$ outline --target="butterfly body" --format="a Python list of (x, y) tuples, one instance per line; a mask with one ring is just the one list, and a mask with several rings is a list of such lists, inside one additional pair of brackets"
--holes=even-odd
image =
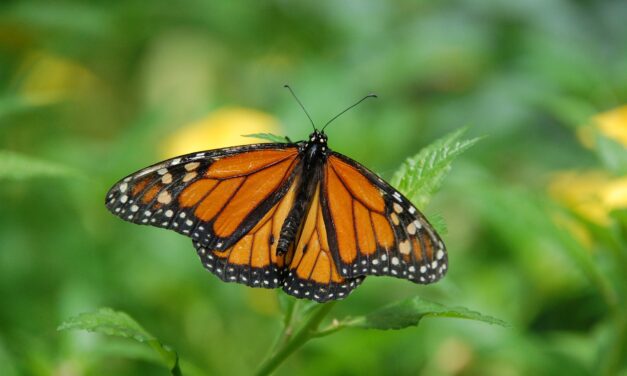
[(283, 226), (277, 249), (278, 254), (285, 254), (288, 250), (289, 245), (293, 242), (296, 236), (303, 218), (311, 202), (311, 198), (315, 192), (316, 182), (320, 179), (323, 166), (326, 160), (326, 155), (328, 151), (326, 136), (320, 132), (316, 131), (310, 135), (309, 141), (302, 141), (296, 144), (299, 150), (299, 153), (303, 156), (302, 165), (303, 170), (302, 175), (302, 179), (294, 205), (289, 214)]
[(344, 298), (368, 275), (387, 275), (423, 284), (435, 282), (445, 274), (447, 269), (446, 251), (440, 238), (425, 218), (407, 199), (376, 175), (351, 159), (328, 149), (325, 132), (316, 130), (304, 141), (294, 143), (258, 144), (199, 152), (167, 160), (134, 173), (115, 184), (107, 194), (106, 205), (111, 212), (130, 222), (172, 229), (191, 238), (204, 266), (224, 281), (241, 283), (252, 287), (281, 288), (291, 295), (320, 302)]

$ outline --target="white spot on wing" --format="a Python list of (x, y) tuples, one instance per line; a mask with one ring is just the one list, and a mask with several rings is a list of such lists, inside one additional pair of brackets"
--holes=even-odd
[(409, 223), (411, 224), (408, 224), (407, 229), (406, 227), (408, 233), (411, 235), (414, 235), (416, 232), (416, 227), (413, 223)]
[(187, 182), (193, 179), (197, 176), (197, 173), (194, 171), (193, 171), (186, 174), (185, 175), (183, 179), (183, 182)]
[(188, 171), (192, 171), (196, 169), (201, 164), (198, 162), (190, 162), (185, 165), (185, 169)]
[(163, 184), (170, 184), (172, 181), (172, 175), (169, 173), (167, 173), (163, 175), (162, 179), (161, 179)]
[[(399, 244), (399, 250), (401, 254), (408, 255), (410, 252), (411, 248), (409, 240), (405, 240)], [(397, 258), (393, 258), (392, 261), (393, 264), (396, 265), (395, 260)]]
[(163, 191), (158, 195), (157, 200), (158, 202), (164, 204), (168, 204), (171, 202), (172, 198), (171, 194), (167, 191)]

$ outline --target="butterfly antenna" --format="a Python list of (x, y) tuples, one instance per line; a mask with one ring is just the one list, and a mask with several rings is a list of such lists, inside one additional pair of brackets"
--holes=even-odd
[(347, 108), (334, 117), (325, 124), (321, 130), (322, 131), (332, 122), (343, 114), (359, 104), (365, 100), (369, 98), (378, 98), (377, 95), (373, 94), (368, 94), (357, 102)]
[(310, 121), (314, 130), (315, 132), (316, 130), (316, 128), (314, 123), (311, 117), (306, 109), (302, 103), (298, 98), (292, 89), (288, 84), (285, 84), (284, 87), (288, 89), (291, 93), (292, 95), (301, 107)]

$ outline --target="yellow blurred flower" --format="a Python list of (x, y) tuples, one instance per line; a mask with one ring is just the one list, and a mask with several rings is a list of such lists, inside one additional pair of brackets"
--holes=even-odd
[(579, 214), (591, 221), (604, 226), (609, 225), (610, 221), (609, 214), (611, 210), (622, 208), (627, 208), (627, 177), (616, 178), (605, 172), (601, 171), (586, 171), (582, 172), (572, 171), (558, 173), (554, 176), (549, 187), (549, 191), (552, 197), (569, 207)]
[(595, 116), (591, 119), (591, 124), (578, 128), (577, 135), (580, 140), (585, 147), (593, 148), (595, 144), (595, 133), (598, 132), (602, 134), (606, 137), (615, 141), (627, 147), (627, 104)]
[(77, 62), (68, 59), (43, 52), (36, 52), (29, 55), (25, 60), (20, 70), (21, 75), (19, 91), (23, 98), (33, 104), (43, 104), (65, 99), (71, 97), (79, 97), (95, 86), (98, 81), (97, 77), (85, 67)]
[(197, 151), (260, 142), (264, 142), (257, 139), (241, 136), (246, 134), (261, 133), (269, 133), (282, 134), (277, 120), (270, 115), (257, 110), (238, 107), (230, 107), (217, 110), (200, 120), (187, 125), (168, 138), (164, 147), (164, 156), (168, 158)]

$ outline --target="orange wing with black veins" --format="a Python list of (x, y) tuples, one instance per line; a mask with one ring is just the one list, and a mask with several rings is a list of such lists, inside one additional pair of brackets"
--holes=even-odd
[(287, 270), (283, 290), (289, 294), (301, 298), (307, 298), (322, 302), (334, 299), (340, 299), (345, 297), (363, 281), (363, 277), (347, 278), (340, 275), (328, 241), (327, 226), (324, 219), (320, 197), (320, 182), (315, 190), (309, 209), (306, 213), (300, 234), (296, 240), (295, 245), (286, 255)]
[(342, 155), (334, 153), (327, 160), (323, 189), (323, 211), (326, 215), (327, 231), (329, 235), (329, 242), (340, 276), (347, 278), (369, 275), (387, 275), (424, 284), (437, 281), (447, 272), (447, 257), (445, 247), (439, 236), (423, 215), (412, 205), (410, 201), (377, 176), (358, 163)]

